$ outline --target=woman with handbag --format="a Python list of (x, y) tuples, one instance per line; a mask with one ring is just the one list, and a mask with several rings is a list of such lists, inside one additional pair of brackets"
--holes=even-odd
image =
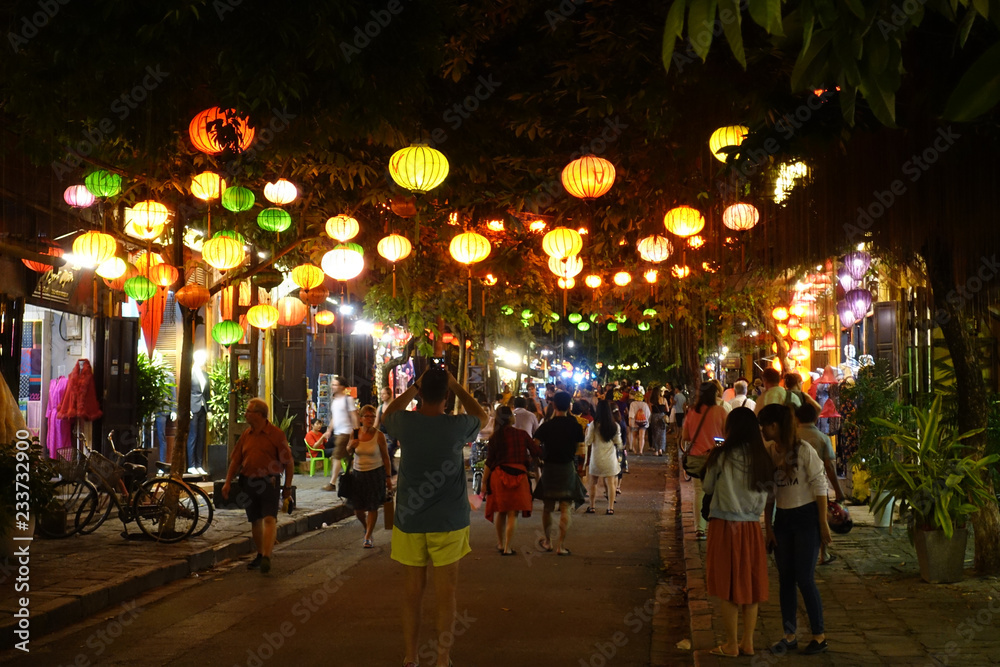
[(495, 524), (497, 539), (497, 551), (506, 556), (517, 554), (511, 546), (518, 513), (522, 512), (528, 517), (532, 508), (532, 498), (528, 472), (529, 461), (533, 461), (536, 467), (542, 453), (541, 449), (527, 432), (514, 426), (514, 416), (510, 407), (502, 406), (496, 410), (495, 427), (488, 444), (483, 480), (483, 488), (486, 492), (485, 517)]
[[(716, 403), (717, 389), (712, 383), (706, 382), (701, 385), (698, 401), (692, 410), (688, 412), (682, 427), (683, 439), (682, 452), (684, 456), (684, 470), (694, 479), (695, 493), (695, 508), (701, 508), (704, 494), (701, 480), (704, 466), (718, 439), (723, 440), (726, 412)], [(708, 522), (698, 513), (696, 538), (705, 541)]]
[[(720, 599), (726, 640), (710, 653), (729, 657), (754, 654), (753, 639), (759, 603), (768, 600), (768, 580), (765, 541), (759, 523), (773, 478), (774, 464), (763, 442), (756, 416), (749, 408), (734, 408), (727, 418), (725, 440), (722, 445), (713, 449), (706, 463), (703, 487), (710, 501), (706, 570), (706, 585), (708, 593)], [(743, 640), (738, 642), (738, 619), (741, 609), (743, 617)]]
[(362, 548), (373, 548), (372, 534), (377, 520), (378, 511), (386, 501), (387, 491), (392, 491), (392, 482), (390, 460), (385, 436), (375, 428), (376, 410), (372, 405), (365, 405), (360, 411), (361, 428), (355, 431), (347, 446), (348, 454), (353, 455), (353, 464), (350, 471), (349, 501), (366, 530)]

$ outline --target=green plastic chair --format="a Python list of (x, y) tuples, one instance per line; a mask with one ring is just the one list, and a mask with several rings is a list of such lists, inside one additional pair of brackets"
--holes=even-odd
[(306, 442), (306, 446), (309, 453), (316, 454), (313, 457), (308, 459), (309, 465), (309, 475), (310, 477), (314, 476), (316, 465), (322, 461), (323, 466), (324, 476), (330, 477), (331, 459), (326, 456), (323, 447), (315, 448), (311, 446)]

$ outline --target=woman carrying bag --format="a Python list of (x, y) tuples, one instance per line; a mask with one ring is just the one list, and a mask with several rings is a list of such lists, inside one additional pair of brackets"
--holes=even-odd
[(373, 548), (372, 534), (377, 520), (378, 510), (386, 503), (387, 491), (392, 491), (392, 481), (389, 455), (385, 436), (375, 428), (376, 410), (372, 405), (366, 405), (360, 409), (361, 428), (357, 430), (347, 446), (348, 453), (354, 456), (348, 493), (350, 502), (358, 519), (365, 526), (364, 548)]
[(486, 491), (485, 517), (496, 525), (497, 549), (504, 556), (517, 555), (511, 545), (518, 513), (522, 512), (526, 517), (530, 515), (533, 503), (528, 473), (528, 463), (534, 462), (536, 469), (542, 450), (526, 431), (514, 427), (514, 416), (510, 407), (502, 406), (496, 412), (495, 427), (488, 444), (482, 488)]
[[(716, 443), (716, 438), (723, 439), (726, 413), (716, 402), (717, 389), (713, 384), (706, 382), (701, 385), (697, 404), (688, 413), (683, 424), (683, 439), (682, 452), (684, 456), (684, 469), (694, 479), (695, 493), (695, 508), (701, 508), (704, 495), (701, 478), (704, 466)], [(708, 523), (698, 512), (696, 536), (698, 540), (705, 540)]]

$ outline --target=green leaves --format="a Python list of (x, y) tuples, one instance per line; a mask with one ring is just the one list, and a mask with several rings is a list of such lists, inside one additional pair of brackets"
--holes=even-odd
[(994, 107), (1000, 100), (1000, 44), (996, 44), (978, 58), (962, 77), (950, 96), (943, 115), (948, 120), (959, 122), (971, 121)]
[(673, 56), (675, 41), (682, 38), (683, 28), (684, 14), (686, 6), (686, 0), (674, 0), (668, 13), (664, 30), (662, 49), (662, 60), (665, 70), (669, 71)]

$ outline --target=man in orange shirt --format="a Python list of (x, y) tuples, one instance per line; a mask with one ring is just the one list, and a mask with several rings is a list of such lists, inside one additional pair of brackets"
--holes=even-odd
[[(276, 538), (276, 518), (281, 498), (290, 498), (294, 464), (292, 455), (283, 432), (268, 421), (269, 409), (265, 401), (254, 397), (248, 403), (245, 414), (249, 427), (238, 440), (234, 448), (222, 492), (224, 498), (229, 499), (232, 478), (239, 473), (240, 489), (238, 500), (252, 526), (252, 537), (258, 551), (257, 555), (248, 567), (252, 569), (258, 569), (265, 574), (271, 570), (271, 554)], [(279, 487), (282, 469), (284, 473), (284, 484), (279, 493)]]

